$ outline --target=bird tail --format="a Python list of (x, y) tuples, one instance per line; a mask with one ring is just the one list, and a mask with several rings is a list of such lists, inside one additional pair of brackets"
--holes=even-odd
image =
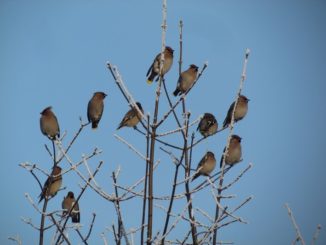
[(98, 122), (94, 121), (92, 123), (92, 128), (93, 130), (97, 129), (98, 125)]
[[(223, 160), (226, 149), (226, 146), (223, 151), (223, 153), (220, 160), (220, 168), (222, 168)], [(226, 157), (226, 156), (225, 155), (225, 157)], [(225, 160), (224, 159), (224, 161), (225, 161)], [(225, 162), (225, 164), (226, 164), (226, 163)]]
[(40, 203), (44, 198), (43, 191), (39, 196), (39, 202), (37, 203)]
[(46, 192), (47, 191), (43, 189), (40, 195), (38, 196), (40, 199), (38, 202), (38, 203), (43, 202), (41, 201), (45, 198)]
[(147, 79), (147, 83), (150, 84), (152, 83), (154, 79), (157, 74), (157, 73), (152, 70), (151, 74), (149, 75)]
[(173, 93), (174, 96), (177, 96), (180, 92), (180, 91), (177, 87)]
[(124, 126), (122, 125), (124, 124), (120, 123), (116, 130), (118, 130)]
[(152, 84), (153, 80), (149, 80), (149, 78), (146, 82), (148, 83), (146, 84), (150, 84), (148, 85)]
[(153, 68), (153, 63), (149, 68), (146, 74), (147, 77), (149, 75)]
[(71, 218), (73, 223), (80, 223), (80, 214), (78, 213), (74, 214), (71, 216)]
[(199, 172), (195, 174), (191, 181), (193, 181), (200, 176), (200, 173)]
[(226, 117), (223, 123), (223, 128), (226, 128), (229, 124), (229, 122), (228, 117)]

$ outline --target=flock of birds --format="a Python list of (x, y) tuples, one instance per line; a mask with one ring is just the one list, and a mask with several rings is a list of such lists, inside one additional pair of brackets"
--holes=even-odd
[[(160, 74), (161, 52), (156, 56), (146, 75), (148, 84), (152, 83), (154, 79), (158, 80), (161, 74), (162, 78), (170, 69), (173, 62), (173, 49), (167, 46), (163, 52), (164, 60), (161, 73)], [(60, 130), (57, 118), (50, 107), (46, 107), (41, 113), (40, 124), (41, 132), (51, 140), (53, 141), (60, 138)], [(103, 92), (95, 92), (90, 100), (88, 104), (87, 113), (88, 120), (91, 124), (93, 129), (97, 128), (102, 116), (104, 108), (104, 100), (107, 95)], [(39, 204), (44, 198), (49, 199), (56, 195), (62, 184), (61, 168), (55, 164), (50, 175), (47, 179), (40, 195)], [(189, 68), (181, 73), (178, 80), (176, 88), (172, 95), (177, 96), (186, 93), (193, 85), (197, 77), (198, 67), (192, 63)], [(230, 106), (223, 124), (223, 128), (228, 127), (231, 122), (233, 112), (234, 110), (234, 121), (236, 122), (244, 118), (248, 110), (248, 99), (244, 95), (240, 95), (236, 104), (234, 101)], [(232, 134), (227, 154), (225, 154), (226, 148), (224, 148), (224, 153), (222, 156), (220, 164), (222, 166), (224, 155), (224, 162), (229, 165), (233, 165), (241, 161), (241, 137)], [(67, 195), (62, 202), (63, 215), (69, 214), (74, 223), (80, 223), (80, 213), (78, 204), (75, 199), (73, 192), (69, 191)], [(192, 180), (197, 178), (202, 175), (209, 176), (216, 166), (216, 160), (213, 152), (208, 151), (200, 161)], [(218, 129), (218, 123), (215, 117), (210, 113), (205, 113), (199, 123), (197, 129), (205, 138), (216, 133)], [(140, 103), (137, 101), (133, 108), (126, 113), (120, 123), (117, 129), (124, 127), (135, 127), (141, 119), (139, 111), (143, 113), (143, 109)]]

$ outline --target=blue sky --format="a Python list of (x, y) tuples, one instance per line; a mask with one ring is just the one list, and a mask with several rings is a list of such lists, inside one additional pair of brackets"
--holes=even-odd
[[(243, 138), (243, 162), (234, 168), (229, 176), (229, 180), (252, 162), (255, 166), (226, 194), (236, 194), (237, 198), (228, 204), (235, 205), (252, 194), (255, 198), (237, 214), (249, 221), (248, 225), (236, 224), (221, 230), (220, 239), (241, 244), (290, 244), (296, 235), (283, 204), (289, 202), (306, 241), (310, 242), (317, 224), (326, 225), (326, 199), (323, 189), (326, 185), (324, 151), (326, 134), (324, 129), (325, 113), (324, 109), (326, 40), (326, 3), (321, 0), (256, 1), (252, 0), (240, 1), (204, 1), (168, 1), (167, 44), (178, 51), (178, 23), (181, 18), (184, 23), (184, 68), (193, 63), (202, 66), (207, 60), (209, 65), (196, 87), (187, 97), (187, 105), (194, 119), (205, 112), (213, 113), (221, 125), (238, 88), (245, 49), (250, 47), (251, 51), (243, 93), (251, 100), (247, 117), (236, 125), (235, 132)], [(155, 90), (155, 85), (147, 86), (145, 74), (155, 55), (160, 51), (161, 39), (161, 1), (89, 1), (85, 0), (57, 1), (36, 1), (1, 0), (0, 5), (0, 109), (3, 117), (0, 129), (1, 139), (2, 170), (0, 174), (2, 202), (0, 244), (9, 244), (8, 236), (19, 234), (24, 244), (35, 244), (39, 234), (21, 221), (20, 217), (30, 217), (35, 224), (39, 225), (39, 216), (25, 198), (24, 193), (29, 193), (36, 201), (40, 191), (36, 182), (28, 172), (17, 165), (23, 162), (35, 163), (44, 169), (51, 169), (51, 161), (44, 147), (49, 141), (41, 133), (39, 127), (39, 113), (47, 106), (51, 105), (59, 120), (61, 131), (67, 131), (65, 146), (79, 127), (79, 116), (86, 120), (87, 102), (95, 91), (105, 91), (108, 95), (105, 101), (105, 110), (98, 131), (85, 129), (71, 151), (71, 156), (75, 161), (98, 146), (104, 153), (91, 161), (90, 165), (95, 167), (99, 160), (106, 161), (96, 180), (109, 192), (113, 192), (111, 174), (117, 167), (121, 166), (120, 183), (127, 185), (137, 180), (144, 172), (144, 163), (112, 135), (117, 133), (145, 152), (145, 142), (142, 136), (130, 129), (122, 129), (116, 133), (116, 128), (124, 114), (129, 108), (105, 66), (107, 60), (118, 66), (124, 81), (136, 99), (141, 102), (145, 111), (153, 115)], [(87, 189), (81, 201), (83, 232), (87, 230), (93, 212), (98, 213), (90, 244), (100, 244), (100, 234), (116, 220), (113, 205)], [(158, 150), (157, 155), (161, 162), (156, 174), (156, 192), (164, 195), (170, 193), (168, 186), (172, 177), (174, 168), (169, 158)], [(206, 150), (211, 150), (219, 157), (225, 145), (227, 131), (208, 139), (195, 149), (193, 157), (195, 167)], [(133, 201), (122, 205), (127, 228), (140, 226), (137, 217), (139, 201)], [(213, 207), (208, 204), (211, 197), (209, 191), (196, 195), (195, 204), (213, 213)], [(168, 90), (172, 93), (176, 85), (178, 68), (176, 60), (166, 78)], [(68, 190), (78, 192), (80, 180), (71, 172), (63, 181)], [(66, 191), (62, 191), (52, 200), (49, 209), (59, 208)], [(162, 212), (157, 210), (154, 231), (162, 228), (160, 221)], [(171, 238), (179, 238), (186, 228), (181, 225), (177, 231), (171, 234)], [(177, 128), (173, 120), (168, 120), (162, 131)], [(326, 244), (326, 236), (323, 229), (317, 244)], [(167, 108), (166, 100), (162, 99), (161, 116)], [(68, 168), (67, 162), (62, 162), (62, 168)], [(184, 203), (180, 201), (175, 207), (183, 207)], [(105, 233), (111, 242), (112, 234)], [(171, 137), (172, 141), (177, 143), (179, 139)], [(76, 235), (71, 231), (72, 240)]]

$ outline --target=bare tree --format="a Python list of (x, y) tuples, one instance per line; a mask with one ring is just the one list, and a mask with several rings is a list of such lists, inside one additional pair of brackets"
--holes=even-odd
[[(295, 238), (291, 244), (294, 244), (301, 243), (301, 245), (305, 245), (306, 243), (302, 235), (299, 227), (296, 221), (292, 211), (287, 203), (285, 204), (285, 208), (286, 208), (290, 219), (294, 228), (296, 233), (296, 237)], [(321, 229), (321, 225), (319, 224), (318, 224), (315, 232), (313, 236), (311, 244), (313, 245), (316, 244), (317, 238), (318, 240), (319, 233)]]
[[(77, 139), (89, 123), (84, 123), (80, 117), (80, 127), (65, 147), (67, 133), (52, 141), (52, 152), (47, 145), (45, 148), (53, 161), (53, 166), (58, 166), (63, 159), (68, 162), (70, 168), (62, 170), (61, 174), (62, 178), (69, 174), (77, 174), (83, 183), (72, 207), (63, 215), (63, 209), (48, 210), (47, 205), (53, 199), (46, 197), (41, 209), (27, 192), (26, 197), (30, 204), (40, 214), (40, 225), (35, 225), (29, 218), (23, 221), (39, 232), (39, 244), (44, 244), (44, 232), (54, 233), (50, 244), (71, 244), (68, 233), (72, 230), (76, 230), (82, 244), (87, 244), (95, 222), (96, 214), (92, 215), (87, 234), (82, 234), (78, 225), (69, 225), (68, 220), (78, 202), (82, 199), (87, 188), (97, 193), (99, 198), (103, 198), (113, 205), (116, 215), (116, 223), (107, 229), (108, 234), (103, 232), (101, 236), (104, 244), (108, 244), (107, 236), (112, 236), (116, 244), (135, 244), (134, 238), (137, 233), (141, 244), (230, 244), (230, 242), (218, 240), (220, 229), (236, 222), (247, 224), (245, 219), (237, 215), (237, 211), (249, 202), (252, 198), (251, 196), (239, 201), (237, 206), (233, 207), (226, 205), (228, 199), (235, 199), (235, 195), (226, 195), (226, 190), (235, 185), (252, 166), (251, 163), (243, 167), (232, 181), (225, 184), (225, 175), (233, 170), (232, 165), (226, 164), (226, 158), (228, 154), (232, 135), (236, 120), (235, 113), (239, 99), (245, 82), (249, 57), (249, 49), (245, 50), (242, 72), (240, 78), (239, 88), (235, 95), (230, 124), (209, 135), (196, 139), (195, 132), (192, 127), (197, 125), (202, 118), (200, 114), (193, 120), (185, 99), (200, 80), (208, 66), (207, 62), (203, 64), (193, 84), (174, 101), (170, 97), (170, 91), (168, 91), (163, 73), (163, 68), (165, 60), (164, 51), (166, 46), (165, 39), (167, 28), (167, 7), (166, 0), (163, 0), (161, 53), (160, 58), (160, 67), (155, 91), (154, 110), (152, 114), (145, 114), (138, 106), (133, 96), (129, 91), (127, 85), (123, 80), (117, 67), (108, 61), (107, 66), (119, 90), (132, 110), (136, 110), (139, 121), (139, 127), (135, 127), (134, 133), (143, 136), (146, 153), (143, 153), (127, 140), (116, 134), (113, 136), (125, 145), (144, 162), (144, 175), (135, 179), (133, 185), (125, 186), (119, 184), (120, 167), (112, 173), (112, 192), (108, 191), (96, 182), (96, 175), (101, 169), (103, 162), (99, 160), (93, 171), (94, 159), (103, 152), (96, 148), (86, 155), (82, 155), (78, 161), (73, 161), (69, 154)], [(221, 162), (221, 168), (205, 178), (197, 186), (192, 187), (191, 182), (201, 168), (193, 169), (193, 153), (198, 145), (203, 142), (209, 137), (218, 137), (222, 130), (229, 130), (224, 153)], [(169, 187), (171, 195), (163, 195), (157, 192), (154, 180), (154, 174), (160, 162), (158, 156), (162, 154), (168, 154), (174, 167), (174, 175)], [(135, 199), (141, 207), (139, 226), (135, 228), (128, 228), (126, 224), (123, 209), (121, 204)], [(19, 165), (31, 173), (42, 192), (43, 186), (38, 175), (42, 174), (51, 179), (52, 174), (33, 163), (23, 163)], [(196, 194), (207, 190), (211, 194), (215, 210), (204, 209), (195, 205)], [(180, 20), (179, 31), (179, 76), (181, 75), (183, 60), (183, 22)], [(161, 229), (155, 233), (153, 229), (155, 220), (154, 215), (159, 211), (165, 213), (164, 217), (159, 224), (163, 224)], [(187, 227), (187, 231), (176, 239), (172, 239), (171, 233), (180, 227)], [(168, 104), (168, 108), (160, 119), (161, 99), (164, 95)], [(180, 145), (165, 139), (169, 135), (175, 135), (183, 141)], [(167, 129), (166, 124), (168, 118), (173, 118), (178, 128), (172, 129)], [(183, 208), (174, 208), (176, 202), (183, 203)], [(82, 165), (88, 170), (86, 174), (79, 170)], [(11, 240), (21, 243), (19, 237), (10, 237)], [(168, 204), (165, 206), (157, 203), (164, 200)], [(182, 107), (179, 114), (178, 107)], [(178, 192), (182, 187), (183, 191)]]

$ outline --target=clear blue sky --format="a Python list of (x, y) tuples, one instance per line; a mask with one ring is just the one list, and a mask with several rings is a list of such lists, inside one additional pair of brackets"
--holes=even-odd
[[(167, 43), (178, 52), (178, 23), (181, 18), (184, 23), (184, 68), (193, 62), (200, 67), (206, 60), (210, 64), (196, 87), (188, 96), (187, 103), (193, 119), (205, 112), (213, 113), (221, 125), (238, 87), (245, 48), (250, 48), (251, 52), (243, 94), (251, 99), (247, 117), (236, 125), (235, 132), (243, 138), (243, 162), (232, 170), (234, 176), (250, 162), (254, 164), (253, 169), (226, 194), (237, 194), (237, 199), (228, 204), (235, 205), (251, 194), (255, 198), (237, 214), (249, 221), (248, 225), (236, 224), (221, 230), (221, 239), (239, 244), (290, 244), (296, 235), (284, 207), (285, 202), (289, 203), (305, 238), (309, 243), (318, 223), (326, 227), (325, 166), (325, 110), (326, 4), (324, 0), (253, 1), (217, 1), (169, 0), (168, 5), (168, 20)], [(0, 174), (1, 198), (2, 196), (0, 244), (9, 244), (8, 236), (19, 234), (25, 244), (35, 244), (39, 234), (21, 221), (20, 217), (30, 217), (35, 224), (39, 224), (39, 216), (25, 198), (24, 193), (29, 193), (36, 202), (40, 191), (33, 177), (17, 164), (24, 162), (35, 163), (45, 169), (50, 169), (51, 161), (43, 145), (50, 142), (41, 133), (39, 127), (39, 113), (47, 106), (51, 105), (58, 118), (62, 132), (67, 131), (65, 145), (79, 127), (79, 116), (86, 120), (87, 103), (94, 91), (105, 91), (108, 95), (105, 101), (105, 110), (98, 130), (94, 132), (88, 128), (84, 131), (71, 152), (71, 157), (77, 161), (83, 153), (90, 153), (97, 145), (104, 153), (89, 163), (94, 167), (100, 159), (106, 162), (97, 180), (108, 192), (112, 192), (111, 172), (120, 165), (122, 170), (119, 181), (123, 184), (131, 184), (143, 174), (144, 163), (113, 137), (116, 128), (128, 107), (105, 66), (106, 62), (110, 61), (118, 66), (129, 89), (143, 105), (145, 111), (153, 114), (155, 86), (147, 86), (145, 75), (155, 55), (160, 51), (161, 39), (161, 1), (100, 1), (78, 0), (64, 1), (32, 0), (28, 1), (2, 0), (0, 6), (0, 109), (2, 116), (0, 131), (1, 141), (2, 170)], [(100, 244), (100, 233), (116, 221), (113, 206), (88, 190), (80, 202), (82, 214), (83, 233), (87, 230), (93, 211), (98, 214), (90, 244)], [(170, 194), (168, 184), (171, 180), (174, 168), (168, 157), (157, 151), (162, 162), (156, 174), (156, 191), (161, 194)], [(195, 166), (206, 150), (211, 150), (219, 157), (225, 144), (228, 133), (224, 132), (209, 139), (196, 148), (193, 157)], [(138, 226), (139, 201), (121, 205), (127, 228)], [(145, 152), (145, 142), (142, 137), (131, 129), (123, 129), (117, 133)], [(78, 193), (80, 180), (71, 173), (64, 177), (64, 184), (68, 189)], [(213, 208), (205, 204), (212, 199), (209, 192), (195, 196), (195, 204), (213, 213)], [(177, 79), (177, 61), (166, 77), (169, 91), (173, 92)], [(49, 209), (59, 208), (66, 191), (62, 191), (51, 202)], [(318, 244), (326, 244), (325, 228), (321, 233)], [(164, 128), (168, 130), (176, 128), (173, 120), (169, 120)], [(180, 237), (185, 228), (180, 227), (171, 237)], [(157, 221), (153, 231), (162, 228), (162, 224)], [(168, 107), (163, 99), (162, 113)], [(156, 211), (156, 219), (160, 217), (162, 211)], [(63, 162), (62, 167), (67, 168), (68, 164)], [(111, 242), (113, 236), (106, 233)]]

